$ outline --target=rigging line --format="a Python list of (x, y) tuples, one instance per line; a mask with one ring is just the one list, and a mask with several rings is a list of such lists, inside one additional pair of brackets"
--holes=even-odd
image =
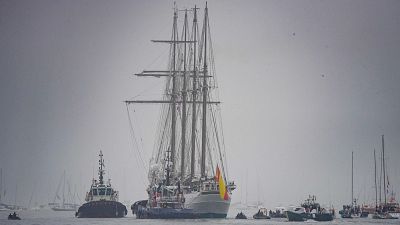
[(168, 51), (169, 51), (169, 47), (165, 47), (165, 50), (162, 51), (149, 65), (144, 68), (151, 68), (161, 57), (165, 56)]
[(214, 131), (216, 140), (218, 147), (218, 151), (220, 159), (223, 172), (224, 175), (226, 180), (228, 179), (226, 172), (226, 168), (224, 164), (223, 156), (221, 151), (221, 147), (219, 137), (218, 129), (216, 121), (215, 113), (213, 109), (212, 111), (212, 107), (211, 109), (212, 123), (214, 126)]
[(221, 134), (222, 140), (221, 139), (222, 146), (223, 156), (225, 159), (225, 165), (227, 180), (229, 177), (228, 171), (229, 169), (228, 164), (228, 160), (226, 160), (226, 148), (224, 136), (223, 121), (222, 123), (221, 107), (219, 106), (217, 106), (218, 116), (219, 120), (216, 120), (219, 122), (219, 126)]
[[(132, 143), (134, 146), (136, 142), (137, 150), (137, 152), (139, 157), (133, 157), (137, 160), (138, 166), (139, 168), (139, 164), (141, 162), (144, 169), (146, 168), (146, 165), (141, 156), (141, 154), (137, 142), (134, 131), (131, 118), (129, 111), (128, 105), (126, 103), (126, 106), (128, 117), (130, 128), (131, 136), (133, 140), (132, 139)], [(139, 173), (142, 179), (143, 184), (146, 185), (146, 183), (142, 173)], [(140, 159), (140, 162), (139, 162), (138, 158)]]
[[(164, 140), (168, 140), (166, 136), (168, 135), (168, 129), (170, 128), (170, 124), (168, 119), (170, 115), (170, 107), (168, 106), (169, 107), (164, 106), (163, 109), (161, 117), (159, 121), (160, 123), (159, 132), (160, 130), (158, 137), (157, 136), (157, 141), (154, 146), (154, 150), (155, 152), (157, 148), (158, 149), (156, 153), (156, 163), (159, 163), (160, 161), (160, 156), (162, 156), (162, 149), (164, 142)], [(161, 125), (165, 124), (164, 125), (162, 128)], [(164, 112), (167, 111), (167, 113)], [(161, 122), (165, 121), (164, 122), (164, 123)]]
[[(210, 138), (207, 138), (207, 146), (209, 158), (210, 166), (212, 166), (208, 169), (210, 170), (213, 177), (215, 177), (214, 165), (213, 158), (211, 152), (211, 147)], [(209, 136), (208, 133), (207, 136)]]

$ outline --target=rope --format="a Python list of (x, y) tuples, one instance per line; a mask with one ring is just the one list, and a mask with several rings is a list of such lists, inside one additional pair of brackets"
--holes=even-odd
[[(132, 139), (132, 143), (137, 146), (136, 150), (137, 154), (138, 157), (135, 157), (135, 159), (137, 163), (139, 169), (140, 169), (139, 164), (140, 162), (142, 165), (144, 170), (146, 167), (146, 165), (141, 155), (141, 153), (139, 149), (139, 147), (135, 134), (133, 127), (133, 125), (131, 117), (129, 111), (128, 104), (126, 104), (126, 106), (128, 117), (130, 127), (130, 131)], [(139, 173), (142, 179), (143, 184), (146, 185), (145, 179), (142, 173)]]

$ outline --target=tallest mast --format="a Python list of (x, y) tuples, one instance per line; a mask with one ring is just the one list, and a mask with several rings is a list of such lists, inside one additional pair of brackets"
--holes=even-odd
[(186, 66), (187, 58), (187, 31), (188, 25), (187, 14), (187, 10), (185, 10), (184, 29), (184, 52), (183, 63), (184, 71), (183, 75), (182, 100), (182, 124), (181, 145), (181, 178), (182, 182), (184, 180), (185, 172), (185, 158), (186, 138), (186, 111), (187, 91), (187, 70)]
[(204, 66), (203, 83), (202, 92), (203, 90), (202, 109), (203, 114), (202, 117), (202, 139), (201, 170), (201, 177), (204, 178), (206, 174), (205, 173), (205, 160), (206, 154), (207, 136), (206, 138), (207, 132), (206, 134), (207, 128), (207, 97), (208, 93), (207, 78), (206, 80), (207, 74), (207, 40), (208, 18), (208, 12), (207, 1), (206, 4), (204, 22)]
[[(171, 139), (170, 150), (171, 152), (170, 159), (172, 166), (171, 170), (175, 172), (175, 163), (176, 133), (176, 50), (177, 34), (176, 36), (177, 28), (177, 18), (178, 18), (176, 6), (174, 8), (173, 30), (173, 52), (172, 79), (172, 83), (171, 104), (172, 115), (171, 132)], [(168, 176), (167, 181), (169, 181), (169, 177)]]
[(195, 4), (194, 12), (193, 25), (193, 67), (192, 94), (192, 121), (191, 142), (191, 175), (190, 173), (191, 180), (193, 180), (195, 171), (195, 159), (196, 139), (196, 126), (197, 118), (196, 114), (197, 114), (196, 110), (197, 90), (197, 63), (196, 58), (197, 30), (197, 9), (198, 9)]

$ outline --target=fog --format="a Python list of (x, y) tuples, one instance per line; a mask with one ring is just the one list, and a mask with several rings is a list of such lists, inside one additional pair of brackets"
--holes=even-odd
[[(351, 203), (351, 152), (354, 151), (355, 195), (361, 203), (374, 203), (374, 173), (373, 150), (381, 151), (381, 135), (385, 134), (385, 150), (391, 190), (398, 193), (400, 189), (400, 73), (400, 2), (384, 0), (326, 1), (308, 0), (277, 1), (208, 1), (210, 22), (219, 85), (229, 174), (238, 186), (232, 197), (232, 202), (251, 202), (262, 201), (266, 207), (294, 204), (298, 204), (310, 194), (316, 195), (319, 202), (337, 206)], [(126, 107), (123, 101), (138, 96), (155, 99), (161, 94), (162, 79), (139, 78), (131, 75), (144, 69), (163, 69), (168, 48), (163, 45), (151, 43), (152, 39), (171, 38), (173, 1), (38, 0), (34, 1), (0, 0), (0, 160), (6, 193), (2, 202), (27, 206), (32, 195), (32, 203), (43, 204), (53, 201), (58, 183), (65, 169), (69, 185), (82, 201), (96, 172), (99, 149), (103, 151), (106, 167), (106, 176), (120, 193), (120, 201), (131, 202), (146, 197), (147, 172), (137, 155), (140, 150), (147, 164), (152, 151), (159, 110), (158, 106), (137, 106), (131, 115), (139, 147), (133, 144)], [(178, 8), (205, 7), (205, 1), (177, 1)]]

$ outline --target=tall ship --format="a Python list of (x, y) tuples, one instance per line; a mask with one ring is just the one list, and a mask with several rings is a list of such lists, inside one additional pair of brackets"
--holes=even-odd
[(99, 176), (99, 181), (93, 179), (89, 192), (87, 192), (85, 199), (86, 203), (79, 207), (78, 211), (76, 213), (76, 217), (81, 218), (111, 218), (124, 217), (127, 213), (126, 207), (122, 203), (118, 202), (118, 191), (114, 190), (109, 179), (107, 183), (104, 182), (104, 176), (105, 172), (104, 168), (105, 166), (102, 151), (100, 151), (99, 158), (99, 168), (98, 172)]
[[(140, 104), (158, 104), (161, 110), (153, 152), (150, 162), (148, 173), (149, 184), (146, 190), (148, 195), (147, 199), (134, 203), (131, 208), (137, 218), (226, 218), (230, 205), (232, 192), (236, 187), (234, 182), (229, 180), (226, 161), (217, 81), (210, 32), (210, 28), (207, 3), (204, 9), (202, 30), (199, 31), (198, 18), (199, 8), (195, 7), (190, 9), (178, 9), (174, 5), (171, 40), (153, 40), (153, 42), (168, 44), (170, 48), (167, 70), (145, 70), (135, 75), (142, 77), (150, 77), (165, 78), (165, 83), (162, 98), (157, 100), (149, 100), (133, 99), (126, 102), (128, 108)], [(178, 25), (179, 16), (184, 16), (179, 21), (183, 21), (183, 25)]]

